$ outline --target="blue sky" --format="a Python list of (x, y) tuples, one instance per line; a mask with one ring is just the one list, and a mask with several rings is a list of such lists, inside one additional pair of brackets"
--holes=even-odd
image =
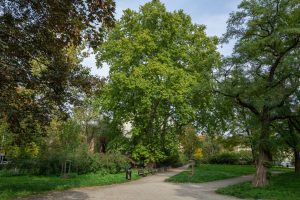
[[(168, 11), (183, 9), (186, 14), (190, 15), (194, 23), (206, 25), (206, 32), (208, 36), (221, 36), (226, 30), (226, 22), (228, 18), (230, 13), (237, 10), (237, 7), (241, 0), (161, 0), (162, 3), (164, 3)], [(150, 0), (116, 0), (116, 19), (118, 19), (122, 16), (123, 10), (129, 8), (137, 11), (139, 7)], [(100, 76), (107, 76), (109, 71), (109, 67), (105, 66), (101, 69), (97, 69), (95, 63), (95, 57), (96, 56), (92, 55), (83, 61), (83, 64), (91, 68), (92, 74)], [(219, 47), (219, 51), (224, 55), (229, 55), (232, 50), (232, 43), (222, 47)]]

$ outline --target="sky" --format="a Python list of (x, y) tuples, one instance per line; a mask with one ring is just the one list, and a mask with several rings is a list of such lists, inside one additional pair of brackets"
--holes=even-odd
[[(161, 0), (162, 3), (164, 3), (168, 11), (180, 10), (181, 9), (187, 14), (191, 16), (193, 23), (202, 24), (206, 25), (206, 34), (209, 36), (216, 36), (221, 37), (225, 33), (226, 29), (226, 22), (228, 19), (230, 13), (237, 10), (237, 7), (241, 0)], [(120, 19), (125, 9), (129, 8), (134, 10), (138, 10), (140, 6), (150, 1), (151, 0), (116, 0), (116, 11), (115, 15), (116, 19)], [(109, 68), (106, 64), (102, 69), (97, 69), (96, 66), (95, 55), (91, 54), (88, 58), (84, 59), (83, 64), (84, 65), (91, 68), (92, 74), (104, 77), (108, 76)], [(228, 45), (219, 46), (219, 50), (222, 55), (229, 55), (232, 51), (233, 43), (226, 44)]]

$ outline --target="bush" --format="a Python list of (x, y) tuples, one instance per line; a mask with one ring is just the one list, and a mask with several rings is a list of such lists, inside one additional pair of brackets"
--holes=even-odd
[(180, 167), (186, 164), (187, 162), (188, 164), (188, 159), (186, 155), (183, 153), (179, 152), (176, 156), (173, 156), (173, 159), (169, 161), (169, 164), (167, 165), (171, 165), (173, 167)]
[(212, 156), (209, 160), (209, 163), (214, 164), (238, 164), (239, 159), (237, 155), (235, 153), (225, 152), (223, 153), (221, 153), (217, 155)]
[[(70, 156), (69, 155), (67, 160), (71, 162), (70, 172), (79, 174), (94, 173), (113, 174), (118, 173), (124, 170), (128, 163), (127, 157), (120, 154), (94, 154), (83, 151)], [(35, 159), (17, 159), (12, 162), (10, 166), (7, 166), (8, 169), (14, 169), (16, 175), (28, 174), (41, 175), (60, 175), (63, 163), (65, 162), (66, 158), (58, 152), (53, 152), (42, 155)]]
[(72, 164), (73, 166), (71, 171), (80, 174), (93, 173), (114, 174), (123, 171), (128, 164), (128, 159), (127, 157), (120, 154), (99, 154), (97, 153), (93, 154), (89, 154), (89, 153), (85, 155), (83, 154), (79, 156), (74, 160)]
[(119, 172), (123, 171), (128, 164), (129, 161), (127, 157), (120, 154), (114, 153), (115, 154), (112, 153), (108, 154), (91, 154), (86, 157), (76, 161), (77, 173), (79, 174), (83, 174), (91, 172), (95, 172), (99, 173), (100, 172), (104, 174), (110, 173), (111, 174), (119, 173)]
[(208, 163), (213, 164), (244, 164), (246, 165), (253, 164), (253, 160), (252, 157), (251, 152), (246, 151), (244, 152), (224, 152), (213, 156), (208, 159)]
[(253, 155), (252, 157), (252, 152), (250, 151), (241, 151), (238, 153), (239, 159), (239, 164), (249, 165), (254, 164)]

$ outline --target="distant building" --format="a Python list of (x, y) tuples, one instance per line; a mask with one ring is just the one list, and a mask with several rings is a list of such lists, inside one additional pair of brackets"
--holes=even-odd
[(234, 152), (248, 151), (251, 151), (251, 148), (246, 146), (241, 145), (237, 145), (239, 146), (234, 147)]

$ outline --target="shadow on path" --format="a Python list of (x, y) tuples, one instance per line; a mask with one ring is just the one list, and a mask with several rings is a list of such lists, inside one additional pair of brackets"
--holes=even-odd
[(50, 192), (49, 193), (37, 195), (30, 196), (23, 198), (19, 198), (17, 199), (28, 200), (65, 200), (85, 200), (89, 199), (89, 197), (86, 193), (78, 191), (68, 190), (64, 191)]

